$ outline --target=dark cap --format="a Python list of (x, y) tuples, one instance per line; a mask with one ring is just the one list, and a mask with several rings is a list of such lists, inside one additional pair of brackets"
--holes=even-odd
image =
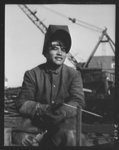
[(68, 27), (67, 25), (49, 25), (49, 26), (45, 35), (44, 43), (43, 52), (44, 56), (46, 52), (47, 54), (48, 48), (48, 44), (53, 41), (57, 40), (63, 42), (63, 45), (64, 43), (66, 49), (66, 53), (68, 53), (71, 47), (71, 38)]

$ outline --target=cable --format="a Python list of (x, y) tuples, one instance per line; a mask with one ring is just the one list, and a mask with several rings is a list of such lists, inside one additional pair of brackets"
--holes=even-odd
[[(54, 10), (45, 6), (39, 6), (42, 7), (50, 11), (51, 12), (56, 14), (62, 17), (64, 17), (73, 22), (74, 23), (76, 23), (76, 24), (91, 30), (99, 32), (102, 32), (103, 29), (96, 26), (88, 23), (84, 21), (78, 19), (65, 16), (65, 15)], [(79, 21), (81, 23), (78, 23)], [(78, 22), (77, 22), (77, 21), (78, 21)]]
[(97, 29), (95, 29), (91, 27), (84, 24), (76, 23), (76, 24), (88, 29), (93, 30), (91, 31), (102, 32)]
[(84, 21), (77, 19), (78, 21), (87, 25), (91, 27), (94, 27), (95, 28), (101, 32), (102, 32), (103, 29), (96, 26), (88, 23)]
[(52, 9), (45, 6), (39, 6), (44, 8), (47, 9), (53, 13), (57, 13), (56, 14), (66, 18), (69, 18), (67, 16), (63, 15), (63, 14), (56, 11)]

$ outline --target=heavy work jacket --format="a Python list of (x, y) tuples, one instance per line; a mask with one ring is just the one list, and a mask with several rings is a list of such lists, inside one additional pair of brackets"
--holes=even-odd
[(79, 71), (74, 70), (74, 69), (63, 64), (60, 69), (60, 70), (56, 72), (60, 79), (59, 81), (56, 81), (58, 85), (57, 92), (51, 100), (50, 95), (52, 84), (50, 87), (50, 80), (48, 79), (49, 75), (48, 64), (46, 63), (41, 65), (40, 65), (26, 72), (24, 76), (24, 80), (22, 86), (21, 92), (16, 103), (17, 107), (18, 108), (20, 113), (27, 116), (32, 118), (34, 115), (35, 111), (35, 107), (38, 102), (42, 104), (50, 104), (52, 103), (52, 99), (54, 102), (61, 103), (59, 102), (63, 103), (64, 102), (69, 103), (72, 105), (74, 102), (77, 106), (78, 103), (82, 108), (85, 104), (84, 99), (84, 95), (82, 81), (81, 75)]

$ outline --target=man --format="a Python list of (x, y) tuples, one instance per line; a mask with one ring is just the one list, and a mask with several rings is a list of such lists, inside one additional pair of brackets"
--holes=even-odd
[[(66, 104), (77, 107), (77, 106), (84, 107), (85, 103), (84, 101), (84, 97), (82, 81), (80, 72), (77, 71), (63, 64), (65, 60), (66, 56), (70, 49), (71, 45), (71, 39), (68, 28), (67, 26), (59, 25), (49, 25), (45, 38), (43, 50), (43, 55), (47, 58), (47, 62), (36, 67), (26, 72), (24, 76), (24, 80), (22, 85), (22, 89), (16, 104), (19, 111), (22, 115), (30, 119), (33, 125), (39, 129), (43, 129), (43, 132), (47, 130), (46, 136), (41, 141), (39, 145), (43, 145), (42, 143), (58, 146), (70, 146), (75, 145), (75, 143), (71, 130), (76, 128), (75, 124), (76, 110), (72, 107), (67, 106)], [(23, 145), (31, 143), (28, 137), (23, 140)]]

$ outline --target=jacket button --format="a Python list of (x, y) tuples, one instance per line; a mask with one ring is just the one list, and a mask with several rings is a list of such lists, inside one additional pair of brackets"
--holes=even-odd
[(54, 104), (54, 100), (52, 100), (51, 103)]

